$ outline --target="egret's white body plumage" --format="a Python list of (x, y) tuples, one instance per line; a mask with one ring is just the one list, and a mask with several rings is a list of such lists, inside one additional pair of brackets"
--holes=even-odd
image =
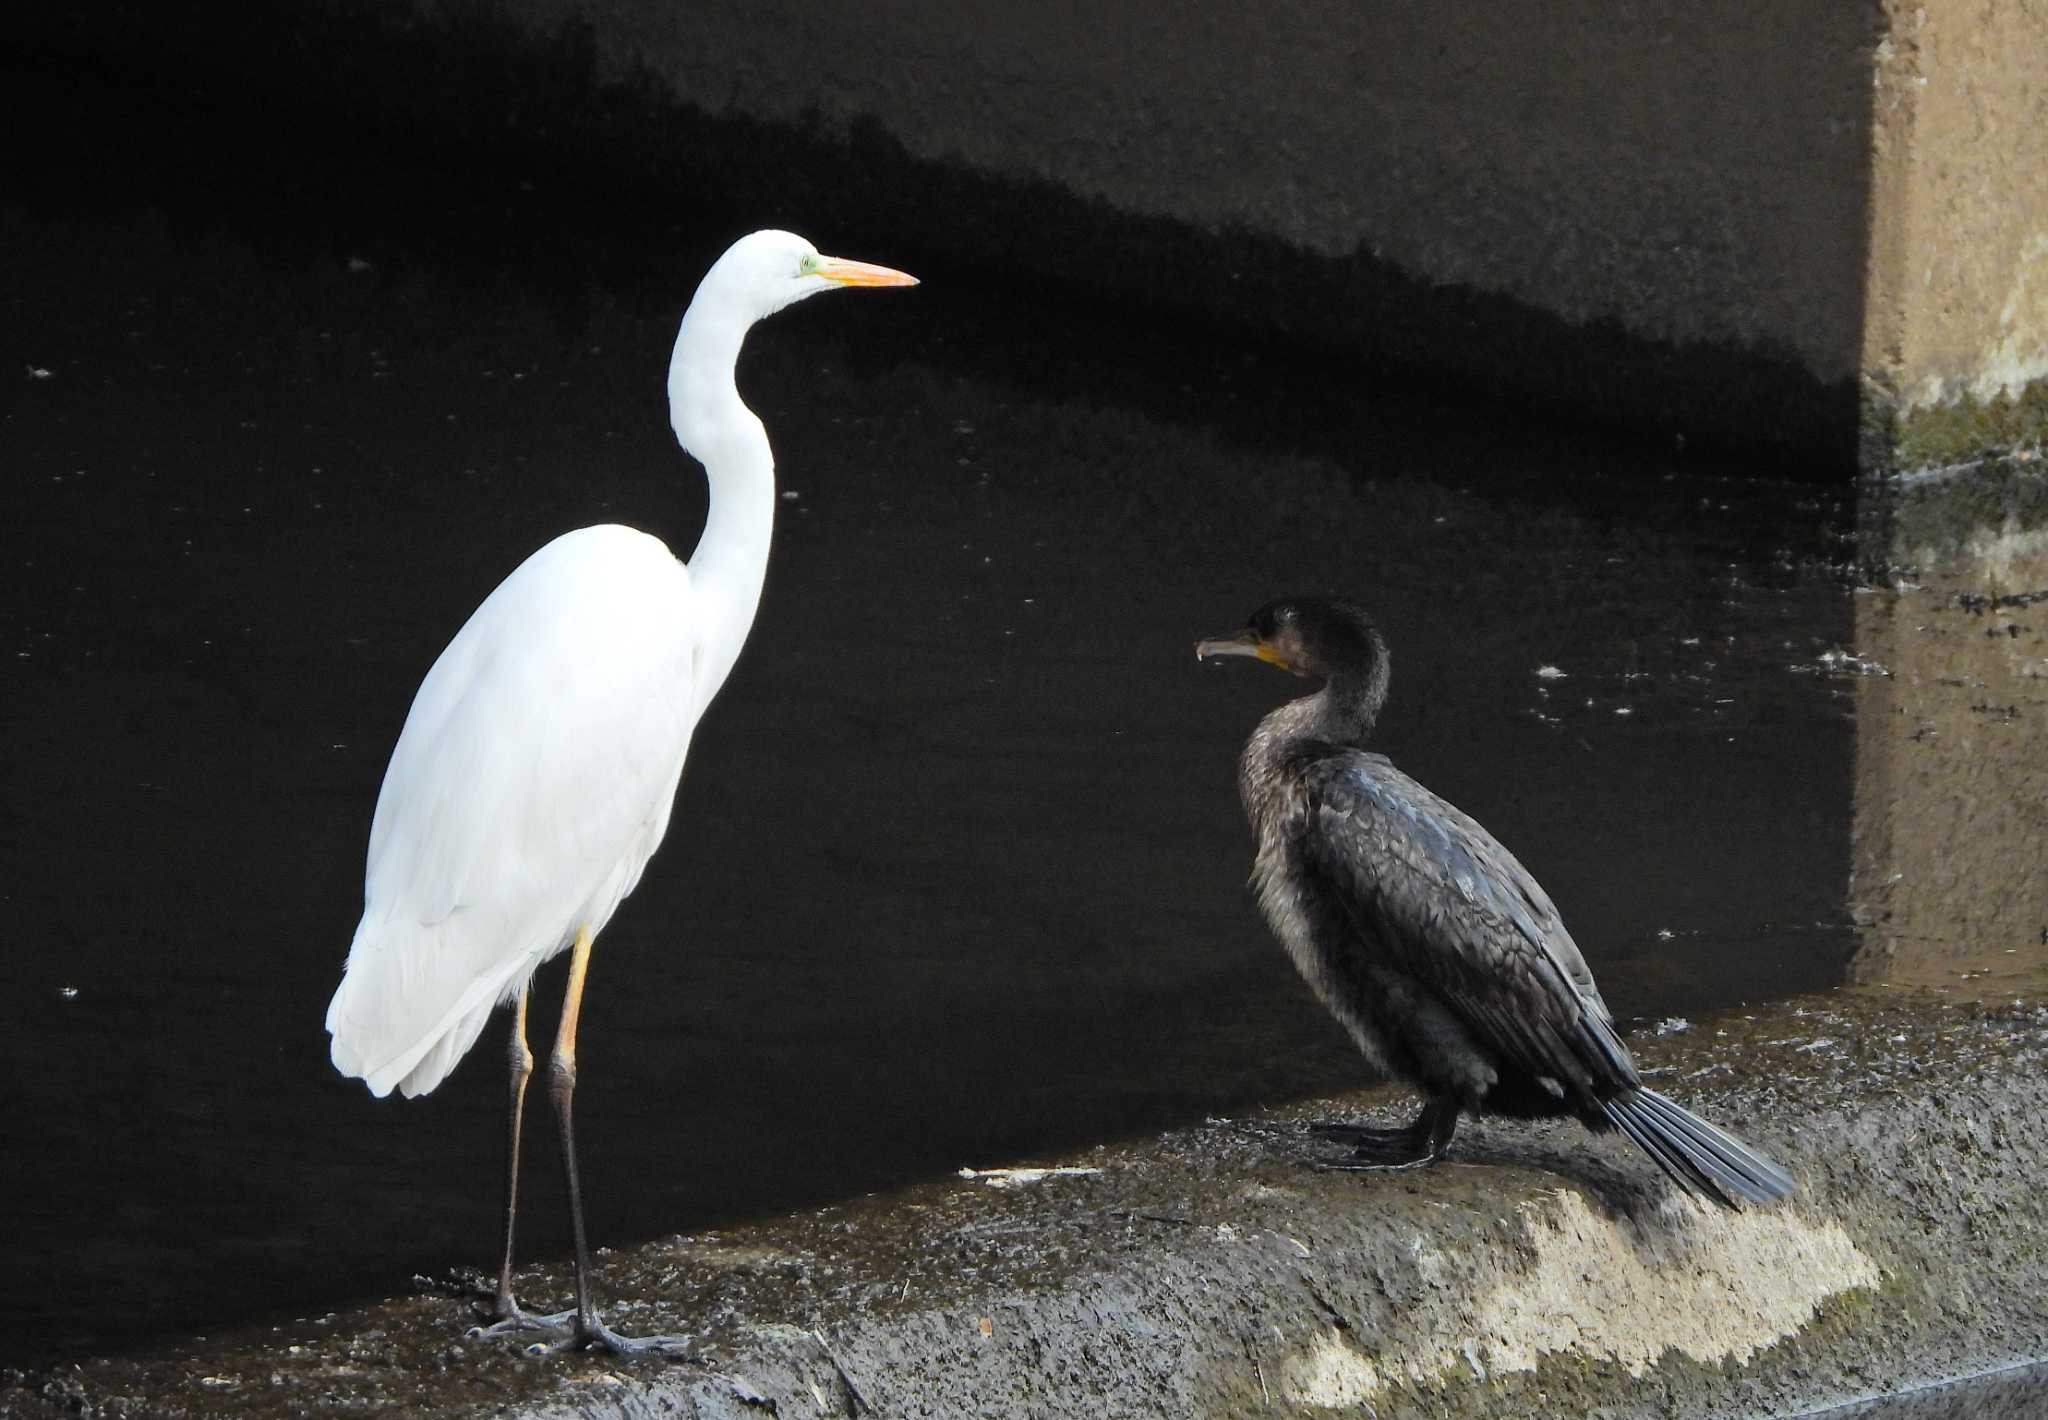
[(832, 285), (909, 284), (901, 274), (821, 256), (801, 237), (762, 231), (735, 243), (707, 272), (681, 322), (668, 377), (671, 420), (680, 443), (704, 465), (711, 493), (705, 532), (687, 568), (659, 539), (624, 526), (600, 525), (563, 534), (530, 556), (489, 595), (446, 648), (421, 684), (386, 772), (370, 833), (363, 913), (326, 1020), (334, 1066), (383, 1097), (395, 1087), (410, 1097), (435, 1089), (474, 1042), (494, 1005), (518, 999), (537, 967), (585, 932), (594, 938), (635, 885), (663, 837), (695, 725), (736, 661), (759, 603), (776, 505), (772, 456), (764, 429), (736, 392), (735, 367), (745, 333), (760, 318)]
[(334, 1064), (382, 1097), (395, 1087), (411, 1097), (434, 1089), (473, 1044), (493, 1006), (514, 998), (540, 964), (566, 947), (580, 927), (597, 934), (633, 887), (662, 839), (694, 725), (718, 684), (704, 674), (706, 647), (687, 569), (659, 539), (623, 526), (603, 525), (567, 533), (538, 550), (491, 593), (437, 660), (418, 691), (387, 772), (370, 834), (364, 911), (327, 1018)]

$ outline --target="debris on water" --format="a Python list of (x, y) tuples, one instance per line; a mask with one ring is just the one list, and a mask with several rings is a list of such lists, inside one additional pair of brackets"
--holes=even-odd
[(1691, 1028), (1689, 1021), (1681, 1017), (1671, 1015), (1658, 1023), (1655, 1028), (1656, 1034), (1662, 1036), (1686, 1031)]
[(1544, 664), (1535, 669), (1535, 674), (1539, 679), (1554, 680), (1566, 678), (1566, 673), (1561, 668), (1554, 664)]
[(1835, 1043), (1832, 1037), (1821, 1037), (1796, 1048), (1800, 1052), (1813, 1052), (1832, 1047)]
[(1890, 676), (1891, 672), (1879, 662), (1837, 648), (1821, 652), (1814, 667), (1797, 666), (1790, 667), (1796, 672), (1811, 673), (1816, 671), (1827, 674)]
[(1049, 1177), (1087, 1176), (1100, 1175), (1103, 1169), (1097, 1167), (1062, 1166), (1045, 1168), (1027, 1167), (1000, 1168), (983, 1170), (966, 1167), (958, 1169), (958, 1177), (969, 1180), (981, 1180), (996, 1188), (1005, 1189), (1038, 1183)]
[(79, 994), (79, 987), (67, 985), (59, 988), (58, 993), (63, 1000), (75, 1000)]

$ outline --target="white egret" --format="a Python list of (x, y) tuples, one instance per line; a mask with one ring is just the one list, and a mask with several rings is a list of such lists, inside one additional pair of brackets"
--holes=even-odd
[[(563, 534), (530, 556), (487, 597), (430, 668), (415, 697), (383, 781), (370, 832), (363, 913), (326, 1020), (334, 1066), (378, 1095), (432, 1091), (473, 1044), (496, 1004), (513, 1006), (504, 1252), (496, 1293), (494, 1330), (567, 1327), (558, 1344), (626, 1351), (671, 1348), (679, 1338), (626, 1338), (605, 1327), (594, 1310), (571, 1117), (579, 1010), (593, 942), (639, 878), (665, 832), (693, 730), (735, 662), (759, 605), (776, 503), (772, 454), (764, 428), (736, 391), (735, 364), (750, 326), (796, 301), (835, 287), (912, 286), (915, 279), (893, 269), (825, 256), (795, 234), (762, 230), (735, 242), (705, 274), (682, 320), (667, 376), (671, 423), (681, 446), (703, 464), (711, 493), (704, 533), (686, 567), (659, 539), (623, 525), (598, 525)], [(522, 1105), (533, 1062), (525, 1031), (529, 983), (539, 965), (566, 949), (573, 953), (549, 1077), (571, 1209), (577, 1279), (574, 1312), (536, 1318), (519, 1309), (511, 1286)]]

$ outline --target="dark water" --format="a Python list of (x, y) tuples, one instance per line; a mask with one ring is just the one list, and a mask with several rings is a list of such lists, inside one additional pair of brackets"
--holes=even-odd
[[(748, 652), (698, 736), (668, 843), (597, 949), (584, 1021), (579, 1107), (596, 1236), (623, 1243), (1353, 1083), (1353, 1060), (1256, 921), (1231, 770), (1245, 731), (1295, 684), (1247, 663), (1198, 667), (1190, 647), (1284, 589), (1338, 589), (1377, 609), (1396, 655), (1383, 748), (1494, 829), (1551, 888), (1621, 1014), (1652, 1019), (1822, 986), (1843, 973), (1849, 688), (1813, 668), (1850, 638), (1839, 496), (1458, 406), (1313, 358), (1061, 307), (952, 256), (915, 292), (821, 298), (755, 332), (741, 383), (775, 439), (785, 496), (767, 594)], [(0, 1353), (34, 1360), (269, 1314), (305, 1314), (493, 1255), (501, 1125), (497, 1033), (431, 1098), (379, 1102), (329, 1069), (320, 1022), (359, 909), (363, 845), (383, 765), (420, 675), (473, 606), (525, 553), (570, 526), (621, 519), (691, 547), (704, 494), (667, 430), (662, 380), (675, 320), (707, 258), (740, 229), (792, 215), (723, 213), (634, 240), (650, 275), (576, 265), (622, 240), (605, 213), (574, 207), (520, 243), (426, 181), (311, 162), (273, 193), (216, 154), (176, 171), (71, 173), (0, 205), (0, 396), (4, 898), (11, 946), (0, 1028)], [(567, 1247), (547, 1124), (537, 1126), (526, 1200), (526, 1253)], [(845, 254), (917, 267), (918, 247)]]

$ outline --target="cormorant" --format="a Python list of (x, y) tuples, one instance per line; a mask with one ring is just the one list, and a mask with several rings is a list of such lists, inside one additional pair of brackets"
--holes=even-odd
[(1619, 1128), (1682, 1188), (1731, 1208), (1787, 1196), (1794, 1183), (1781, 1167), (1645, 1086), (1584, 961), (1548, 895), (1519, 862), (1476, 821), (1396, 768), (1385, 756), (1362, 749), (1388, 694), (1388, 652), (1382, 635), (1363, 610), (1342, 601), (1305, 598), (1272, 602), (1257, 611), (1240, 634), (1198, 642), (1197, 656), (1249, 655), (1324, 685), (1266, 715), (1246, 744), (1239, 767), (1239, 790), (1258, 843), (1252, 879), (1266, 918), (1302, 975), (1376, 1068), (1421, 1090), (1427, 1099), (1412, 1125), (1394, 1130), (1333, 1126), (1320, 1131), (1355, 1146), (1338, 1167), (1364, 1169), (1424, 1166), (1443, 1157), (1461, 1113), (1575, 1117), (1596, 1132)]

